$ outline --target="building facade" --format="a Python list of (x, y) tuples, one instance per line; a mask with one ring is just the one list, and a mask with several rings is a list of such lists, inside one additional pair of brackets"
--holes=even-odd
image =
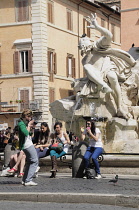
[(138, 36), (139, 32), (139, 1), (137, 0), (121, 0), (121, 45), (122, 49), (128, 51), (132, 46), (139, 47), (139, 40)]
[(75, 78), (79, 78), (84, 76), (83, 69), (81, 63), (81, 58), (78, 46), (79, 38), (85, 33), (94, 41), (98, 39), (101, 35), (100, 33), (94, 30), (90, 30), (86, 27), (88, 24), (84, 18), (92, 13), (97, 13), (99, 24), (109, 29), (113, 34), (112, 47), (121, 48), (120, 37), (120, 13), (114, 9), (104, 4), (90, 0), (83, 1), (79, 0), (5, 0), (0, 2), (0, 74), (0, 124), (6, 123), (13, 128), (17, 122), (23, 109), (28, 108), (32, 109), (40, 122), (45, 121), (52, 125), (53, 121), (52, 117), (49, 111), (49, 104), (55, 100), (67, 97), (73, 94), (73, 91), (71, 87), (71, 82)]

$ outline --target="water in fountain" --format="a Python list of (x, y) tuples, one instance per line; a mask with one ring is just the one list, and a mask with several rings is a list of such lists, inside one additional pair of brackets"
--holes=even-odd
[(93, 117), (96, 115), (96, 106), (94, 102), (92, 102), (90, 103), (89, 104), (90, 116)]
[(73, 121), (75, 113), (75, 111), (81, 106), (79, 106), (82, 102), (82, 98), (79, 98), (76, 103), (74, 107), (72, 116), (70, 126), (70, 132), (71, 130)]

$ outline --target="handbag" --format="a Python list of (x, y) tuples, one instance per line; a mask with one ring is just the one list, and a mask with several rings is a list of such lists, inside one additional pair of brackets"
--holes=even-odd
[(55, 143), (51, 145), (50, 145), (49, 149), (51, 150), (55, 150), (57, 153), (61, 153), (63, 151), (63, 147), (64, 147), (63, 143), (62, 143), (56, 142), (58, 143)]

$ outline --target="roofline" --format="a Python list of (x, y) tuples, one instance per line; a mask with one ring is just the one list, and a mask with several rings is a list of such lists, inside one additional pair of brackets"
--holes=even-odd
[(98, 2), (98, 4), (99, 4), (114, 12), (115, 13), (119, 14), (120, 15), (122, 13), (115, 10), (106, 4), (101, 2)]
[(92, 2), (91, 2), (87, 0), (82, 0), (82, 3), (84, 3), (84, 2), (93, 6), (97, 8), (98, 8), (102, 7), (97, 4)]

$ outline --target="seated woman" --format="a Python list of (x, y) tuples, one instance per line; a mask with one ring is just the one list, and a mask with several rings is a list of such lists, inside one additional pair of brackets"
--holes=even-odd
[(17, 171), (18, 173), (17, 177), (22, 177), (24, 173), (23, 172), (25, 164), (25, 159), (26, 157), (23, 151), (21, 150), (20, 152), (19, 148), (19, 144), (18, 129), (16, 128), (13, 136), (12, 143), (16, 149), (18, 151), (15, 154), (11, 155), (10, 160), (10, 168), (12, 169), (8, 170), (8, 174), (9, 173), (14, 175)]
[(35, 146), (38, 157), (38, 159), (41, 158), (45, 157), (49, 155), (49, 147), (51, 143), (49, 138), (50, 132), (50, 130), (48, 124), (46, 122), (42, 122), (41, 124), (39, 137), (38, 142)]
[[(37, 131), (34, 137), (35, 140), (37, 135), (37, 143), (33, 144), (35, 145), (35, 147), (38, 157), (38, 159), (41, 158), (48, 156), (49, 156), (50, 152), (49, 154), (49, 147), (51, 143), (50, 138), (49, 140), (50, 130), (48, 124), (46, 122), (42, 122), (41, 125), (39, 134)], [(34, 176), (35, 177), (39, 176), (37, 174), (38, 170), (39, 172), (40, 167), (38, 166)]]
[(57, 165), (57, 158), (58, 158), (64, 155), (68, 152), (68, 144), (70, 144), (70, 140), (67, 134), (67, 133), (62, 130), (62, 123), (60, 122), (56, 122), (54, 126), (55, 133), (54, 134), (54, 139), (57, 143), (57, 141), (61, 141), (63, 145), (63, 150), (60, 152), (58, 152), (51, 147), (50, 153), (52, 164), (52, 171), (51, 169), (52, 174), (51, 174), (50, 178), (54, 178), (56, 177)]
[(8, 173), (13, 174), (15, 174), (17, 171), (18, 173), (17, 177), (23, 177), (24, 173), (23, 172), (25, 164), (25, 161), (26, 157), (23, 151), (22, 150), (16, 154), (12, 155), (11, 157), (10, 164), (10, 168), (12, 169), (8, 170)]
[(84, 156), (85, 164), (85, 176), (82, 178), (87, 178), (87, 174), (90, 162), (90, 157), (91, 157), (95, 167), (95, 170), (97, 174), (96, 179), (100, 179), (101, 177), (99, 165), (97, 158), (101, 155), (103, 151), (103, 147), (101, 139), (101, 133), (99, 129), (100, 128), (96, 128), (95, 123), (94, 121), (88, 120), (86, 123), (86, 129), (82, 128), (81, 129), (81, 137), (83, 141), (87, 135), (89, 138), (89, 145)]

